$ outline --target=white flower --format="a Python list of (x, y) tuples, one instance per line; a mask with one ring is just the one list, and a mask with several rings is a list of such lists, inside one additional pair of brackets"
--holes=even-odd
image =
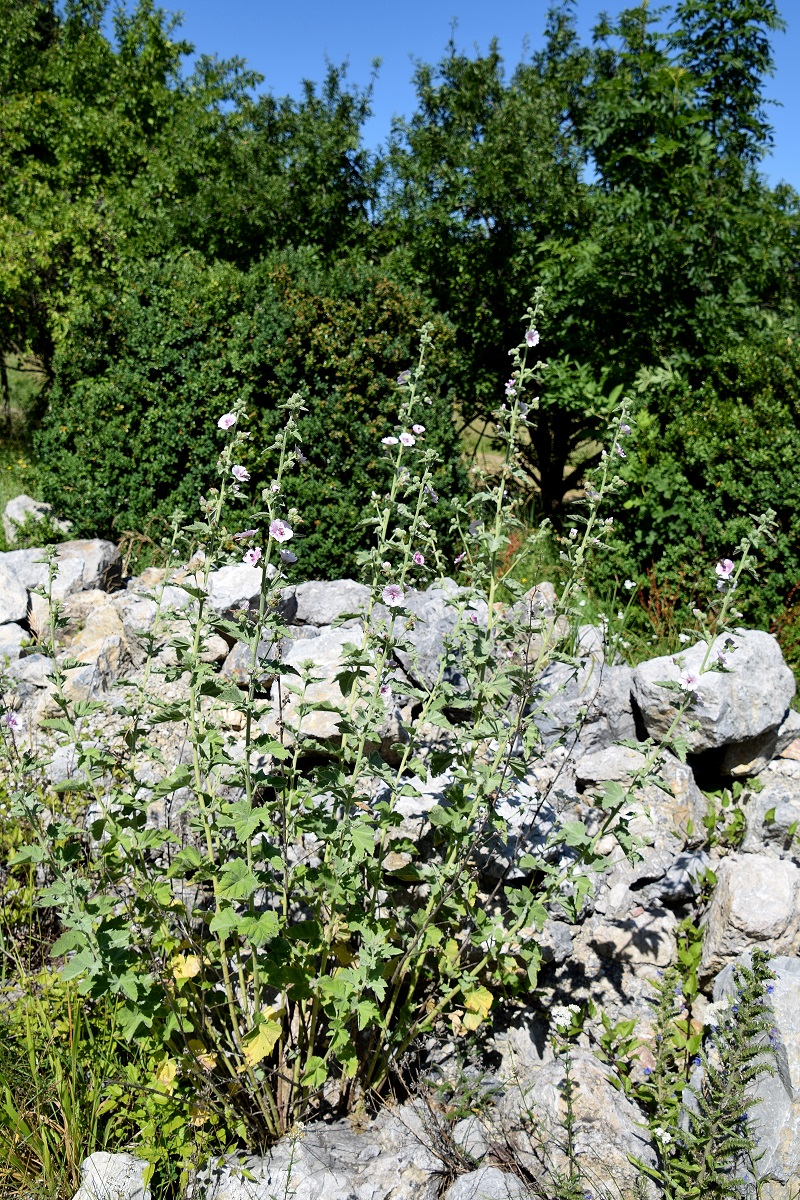
[(400, 434), (399, 440), (404, 447), (410, 447), (415, 445), (416, 439), (412, 433), (405, 431)]
[(277, 519), (272, 521), (269, 527), (270, 536), (277, 542), (282, 543), (290, 540), (293, 536), (293, 530), (287, 523), (280, 519)]

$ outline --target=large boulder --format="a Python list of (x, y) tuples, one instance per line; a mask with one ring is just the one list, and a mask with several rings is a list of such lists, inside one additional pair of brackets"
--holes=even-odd
[(700, 973), (705, 979), (714, 976), (725, 964), (758, 943), (775, 954), (796, 954), (800, 926), (800, 914), (797, 901), (800, 884), (800, 869), (794, 863), (767, 855), (743, 854), (725, 858), (716, 870), (717, 884), (704, 920), (705, 931)]
[(72, 528), (71, 522), (52, 518), (52, 505), (22, 494), (8, 501), (5, 508), (2, 521), (5, 540), (10, 547), (18, 541), (18, 532), (29, 520), (37, 524), (47, 522), (63, 534), (69, 533)]
[[(718, 637), (709, 651), (706, 643), (700, 642), (678, 655), (660, 657), (641, 664), (633, 670), (633, 696), (648, 734), (656, 738), (677, 734), (685, 739), (691, 753), (696, 753), (748, 742), (782, 725), (796, 688), (793, 675), (786, 664), (777, 641), (770, 634), (757, 630), (737, 630), (731, 635)], [(691, 706), (675, 725), (676, 718), (688, 692), (692, 697)]]
[(351, 579), (331, 581), (308, 581), (300, 584), (295, 588), (296, 608), (293, 620), (297, 625), (329, 626), (346, 612), (352, 614), (366, 611), (370, 597), (370, 588)]
[(543, 672), (529, 710), (546, 744), (560, 743), (574, 749), (576, 757), (604, 749), (619, 741), (636, 739), (636, 729), (631, 702), (632, 669), (623, 665), (608, 665), (592, 654), (574, 664), (554, 660)]
[(458, 1177), (444, 1194), (443, 1200), (523, 1200), (531, 1194), (518, 1176), (491, 1166), (481, 1168)]
[(97, 1151), (82, 1162), (81, 1169), (81, 1186), (72, 1200), (151, 1200), (151, 1191), (144, 1181), (144, 1176), (148, 1166), (147, 1162), (126, 1153), (111, 1153), (104, 1151)]
[[(118, 579), (120, 568), (120, 552), (113, 543), (100, 539), (81, 539), (62, 543), (55, 548), (57, 570), (52, 589), (53, 599), (62, 600), (73, 593), (94, 588), (107, 590)], [(42, 560), (46, 552), (41, 548), (27, 548), (0, 553), (0, 569), (4, 566), (9, 569), (23, 587), (29, 590), (46, 587), (48, 576), (47, 564)]]
[(29, 635), (19, 624), (13, 623), (0, 624), (0, 668), (5, 660), (13, 661), (19, 658), (21, 650)]
[(746, 830), (742, 849), (748, 852), (772, 854), (781, 858), (790, 858), (800, 865), (800, 779), (771, 772), (764, 774), (765, 787), (750, 798), (746, 811)]
[(3, 561), (4, 556), (0, 556), (0, 627), (6, 624), (20, 622), (26, 619), (28, 607), (28, 596), (27, 589), (10, 566)]

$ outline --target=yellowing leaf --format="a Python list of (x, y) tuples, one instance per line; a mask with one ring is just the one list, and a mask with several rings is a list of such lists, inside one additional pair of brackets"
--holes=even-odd
[(171, 1093), (174, 1089), (178, 1070), (178, 1064), (175, 1060), (167, 1058), (161, 1065), (156, 1075), (156, 1082)]
[(202, 971), (202, 961), (200, 957), (196, 955), (177, 955), (172, 961), (173, 978), (177, 981), (184, 981), (195, 977)]
[(474, 1031), (487, 1017), (493, 1001), (492, 994), (484, 987), (479, 987), (465, 994), (464, 1000), (466, 1011), (463, 1021), (466, 1028)]
[(281, 1033), (281, 1024), (275, 1020), (268, 1020), (261, 1023), (256, 1030), (245, 1039), (243, 1045), (244, 1058), (247, 1066), (254, 1066), (269, 1055), (280, 1037)]

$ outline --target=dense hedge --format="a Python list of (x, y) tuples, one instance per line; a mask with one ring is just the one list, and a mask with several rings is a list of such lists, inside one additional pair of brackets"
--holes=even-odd
[(768, 627), (779, 619), (800, 579), (800, 342), (782, 327), (720, 355), (701, 386), (647, 396), (637, 413), (637, 435), (627, 445), (627, 459), (620, 467), (629, 484), (618, 504), (614, 553), (596, 565), (597, 578), (615, 571), (618, 576), (650, 570), (657, 584), (678, 590), (685, 610), (710, 597), (715, 588), (714, 566), (719, 557), (730, 556), (757, 516), (772, 507), (778, 515), (774, 541), (762, 549), (759, 583), (742, 588), (741, 603), (749, 621)]
[[(277, 403), (296, 390), (304, 394), (309, 412), (301, 419), (301, 445), (309, 464), (287, 484), (287, 492), (304, 517), (302, 548), (305, 573), (327, 578), (353, 571), (353, 554), (364, 538), (359, 519), (372, 489), (385, 483), (385, 459), (379, 442), (395, 422), (398, 393), (395, 377), (415, 360), (418, 329), (428, 315), (420, 299), (368, 265), (353, 260), (323, 273), (312, 254), (295, 253), (268, 260), (244, 273), (227, 264), (209, 265), (192, 253), (135, 269), (104, 307), (103, 315), (78, 320), (69, 340), (70, 353), (57, 356), (48, 412), (37, 438), (45, 495), (83, 534), (119, 536), (127, 529), (157, 528), (177, 504), (193, 513), (198, 497), (213, 480), (219, 438), (215, 420), (241, 394), (247, 399), (253, 437), (245, 462), (256, 486), (270, 476), (269, 446), (278, 424)], [(438, 523), (443, 531), (465, 481), (452, 420), (452, 401), (435, 386), (447, 381), (450, 333), (439, 319), (429, 376), (434, 403), (425, 411), (426, 443), (440, 451)]]

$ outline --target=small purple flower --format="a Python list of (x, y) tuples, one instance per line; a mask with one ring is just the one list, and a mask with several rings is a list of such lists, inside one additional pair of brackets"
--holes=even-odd
[(295, 446), (295, 455), (298, 462), (302, 465), (308, 465), (308, 459), (304, 455), (300, 447)]
[(429, 485), (425, 485), (425, 492), (431, 502), (434, 506), (438, 504), (439, 497), (435, 490)]
[(404, 447), (411, 447), (416, 444), (416, 439), (412, 433), (405, 431), (400, 434), (399, 440)]
[(461, 563), (466, 556), (466, 552), (462, 551), (461, 553), (454, 558), (454, 564), (457, 565)]
[(417, 551), (413, 555), (413, 562), (418, 566), (423, 566), (425, 562), (424, 556), (421, 552)]
[(651, 1068), (645, 1066), (644, 1071), (644, 1075), (648, 1077), (650, 1076), (652, 1072)]
[(387, 708), (391, 706), (393, 699), (391, 687), (389, 683), (383, 683), (379, 689), (379, 696)]
[(411, 373), (410, 370), (403, 370), (397, 377), (397, 381), (398, 385), (402, 386), (408, 383), (411, 377)]
[(254, 568), (257, 565), (262, 556), (261, 548), (255, 547), (246, 551), (242, 559), (243, 563)]
[(525, 342), (528, 348), (534, 348), (539, 344), (540, 336), (538, 332), (534, 327), (525, 332)]
[(626, 436), (630, 435), (631, 431), (631, 427), (626, 423), (621, 423), (619, 427), (619, 432), (621, 436)]
[(292, 564), (298, 562), (297, 555), (290, 550), (282, 547), (279, 550), (279, 556), (284, 564)]
[(223, 430), (228, 430), (237, 422), (237, 414), (233, 412), (229, 412), (222, 415), (217, 422), (219, 428)]
[(243, 541), (258, 535), (258, 530), (256, 529), (246, 529), (234, 535), (234, 541)]
[(728, 581), (731, 577), (735, 569), (735, 564), (729, 559), (723, 559), (716, 564), (715, 570), (717, 575), (721, 581)]
[(626, 454), (619, 443), (616, 443), (615, 447), (615, 451), (620, 458), (624, 459), (626, 458)]
[(418, 423), (412, 424), (412, 430), (415, 434), (420, 435), (425, 434), (425, 426)]
[(700, 681), (697, 675), (689, 671), (687, 671), (683, 676), (681, 680), (681, 687), (687, 692), (692, 693), (696, 692)]
[(768, 995), (773, 995), (775, 990), (774, 984), (767, 984), (766, 991)]
[(382, 444), (388, 446), (392, 446), (397, 444), (398, 440), (395, 436), (388, 436), (381, 439)]
[(269, 529), (270, 536), (280, 544), (289, 540), (293, 537), (293, 530), (287, 523), (280, 519), (276, 519), (271, 522)]
[(382, 591), (382, 598), (385, 604), (390, 607), (398, 607), (403, 605), (404, 601), (404, 594), (402, 588), (396, 584), (392, 583), (385, 586)]
[(477, 613), (471, 612), (468, 615), (471, 623), (477, 625), (478, 621)]
[(19, 719), (15, 712), (11, 711), (7, 711), (1, 719), (3, 724), (10, 730), (18, 730), (22, 727)]
[(250, 479), (250, 472), (242, 465), (234, 465), (231, 469), (232, 474), (237, 481), (241, 483), (246, 482)]
[(506, 396), (511, 397), (516, 396), (516, 382), (512, 377), (505, 385), (505, 392)]

